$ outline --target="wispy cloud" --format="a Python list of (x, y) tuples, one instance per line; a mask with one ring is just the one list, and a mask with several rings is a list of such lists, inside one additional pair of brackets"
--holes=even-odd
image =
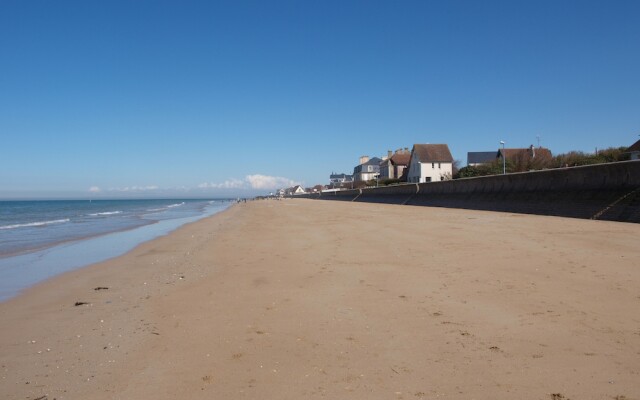
[(152, 185), (147, 186), (136, 186), (118, 187), (114, 187), (104, 190), (97, 186), (91, 186), (88, 190), (88, 192), (92, 193), (115, 192), (143, 192), (160, 190), (159, 186)]
[(297, 183), (293, 180), (287, 178), (270, 176), (258, 174), (253, 175), (248, 175), (243, 179), (230, 179), (220, 183), (203, 183), (197, 186), (202, 189), (253, 189), (268, 190), (293, 186)]
[(174, 194), (179, 192), (186, 193), (195, 190), (227, 190), (231, 191), (236, 190), (272, 190), (294, 186), (299, 183), (289, 178), (256, 174), (245, 176), (243, 179), (231, 178), (221, 182), (207, 182), (197, 185), (197, 188), (191, 187), (160, 187), (156, 185), (140, 185), (116, 187), (111, 187), (107, 189), (103, 189), (98, 186), (91, 186), (88, 190), (89, 193), (110, 196), (156, 196), (164, 194)]
[(112, 192), (138, 192), (155, 191), (160, 189), (158, 186), (154, 185), (150, 185), (148, 186), (129, 186), (125, 187), (109, 188), (108, 190)]
[(234, 179), (229, 179), (224, 182), (220, 183), (201, 183), (198, 187), (202, 189), (238, 189), (246, 187), (246, 182), (242, 180)]
[(245, 178), (253, 189), (273, 189), (292, 186), (296, 184), (296, 182), (287, 178), (279, 177), (268, 176), (256, 174), (257, 175), (247, 175)]

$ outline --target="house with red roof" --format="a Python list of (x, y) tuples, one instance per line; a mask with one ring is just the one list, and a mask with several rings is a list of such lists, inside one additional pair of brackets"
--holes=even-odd
[(408, 166), (411, 154), (407, 147), (403, 149), (399, 149), (394, 152), (389, 150), (387, 156), (380, 164), (380, 179), (400, 179), (405, 170)]
[(496, 159), (502, 160), (505, 157), (507, 162), (512, 164), (513, 172), (522, 172), (535, 169), (540, 169), (545, 167), (546, 163), (550, 162), (552, 158), (552, 154), (550, 150), (546, 148), (538, 147), (537, 148), (532, 145), (528, 148), (513, 148), (499, 149), (496, 155)]

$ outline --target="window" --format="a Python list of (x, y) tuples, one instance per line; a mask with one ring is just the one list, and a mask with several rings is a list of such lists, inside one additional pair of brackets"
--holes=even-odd
[(435, 168), (435, 163), (432, 163), (432, 169)]
[(438, 167), (440, 170), (441, 166), (441, 163), (438, 163)]

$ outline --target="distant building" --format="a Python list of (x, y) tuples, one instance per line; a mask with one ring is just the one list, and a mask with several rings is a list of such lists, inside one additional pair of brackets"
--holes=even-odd
[(335, 186), (340, 186), (345, 183), (349, 183), (353, 181), (353, 175), (348, 175), (343, 173), (339, 174), (333, 173), (330, 176), (330, 185)]
[(415, 144), (412, 149), (409, 164), (407, 178), (408, 182), (416, 183), (438, 181), (444, 180), (452, 178), (453, 164), (453, 158), (447, 144)]
[(354, 167), (353, 175), (354, 181), (367, 181), (375, 178), (379, 176), (381, 159), (377, 157), (370, 158), (367, 156), (361, 156), (360, 159), (360, 164)]
[(467, 166), (475, 167), (481, 165), (490, 163), (496, 160), (496, 151), (487, 151), (483, 152), (467, 152)]
[(627, 149), (626, 153), (630, 153), (630, 159), (633, 160), (640, 160), (640, 140), (636, 142)]
[(380, 179), (400, 179), (404, 171), (408, 166), (411, 154), (407, 147), (403, 149), (399, 149), (394, 152), (388, 150), (388, 155), (380, 164)]
[(532, 145), (528, 148), (499, 149), (496, 155), (496, 159), (502, 160), (504, 156), (507, 161), (511, 163), (514, 171), (523, 172), (532, 169), (537, 169), (552, 159), (552, 154), (549, 149), (540, 147), (536, 148)]
[(306, 193), (305, 189), (301, 186), (300, 185), (296, 185), (290, 189), (290, 194), (293, 195), (297, 195)]

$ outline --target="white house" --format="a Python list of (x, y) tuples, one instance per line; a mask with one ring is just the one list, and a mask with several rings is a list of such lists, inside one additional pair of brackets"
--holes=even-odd
[(407, 176), (407, 182), (414, 183), (430, 182), (446, 180), (452, 178), (453, 168), (453, 158), (447, 144), (415, 144), (412, 149), (409, 164), (409, 170)]
[(627, 154), (628, 152), (630, 155), (630, 159), (633, 160), (640, 160), (640, 140), (631, 145), (627, 150)]

